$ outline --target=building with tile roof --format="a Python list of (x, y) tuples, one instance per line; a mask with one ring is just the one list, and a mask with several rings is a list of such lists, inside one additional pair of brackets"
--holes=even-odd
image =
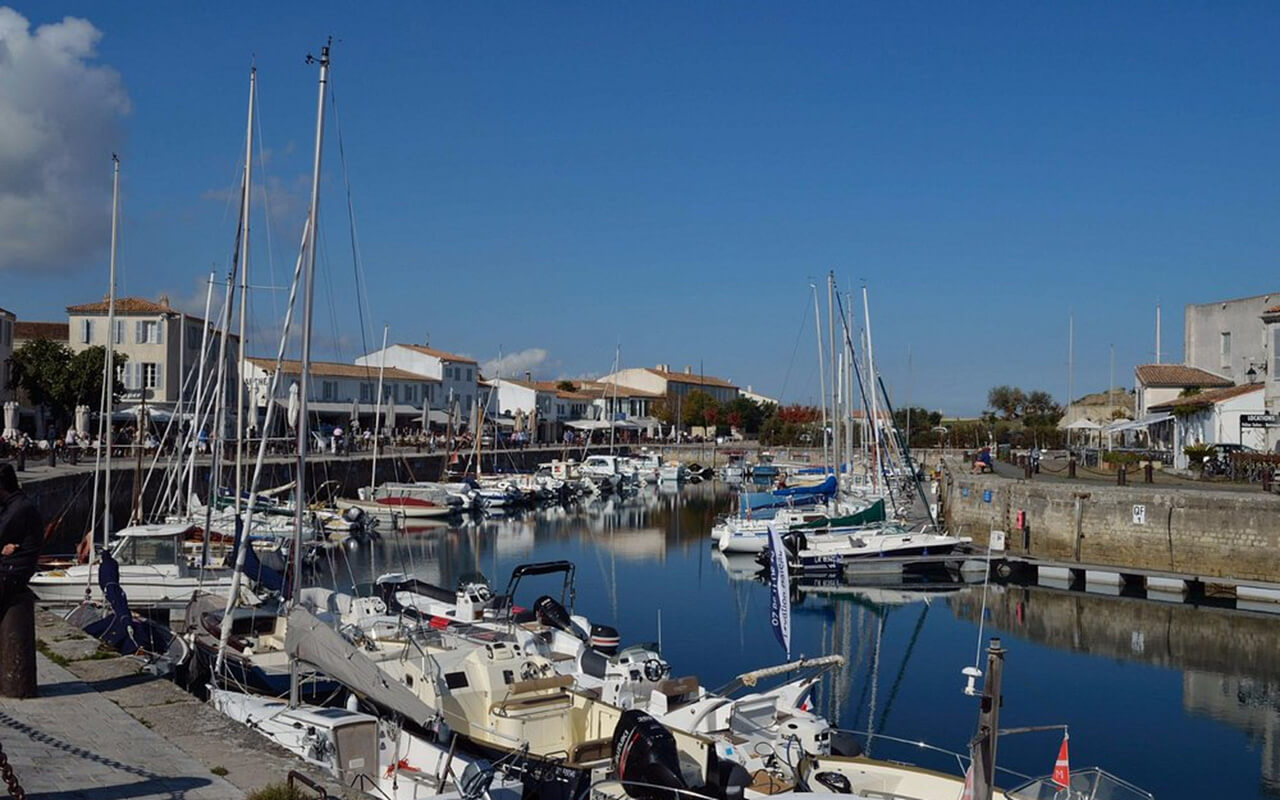
[(442, 409), (454, 403), (460, 407), (462, 418), (469, 418), (476, 402), (483, 402), (478, 364), (475, 359), (422, 345), (397, 343), (361, 356), (354, 361), (358, 365), (376, 368), (383, 365), (423, 376), (434, 381), (428, 401), (434, 409)]
[(659, 364), (652, 368), (627, 368), (601, 377), (599, 382), (612, 383), (640, 390), (664, 397), (671, 404), (693, 391), (698, 389), (711, 395), (719, 403), (731, 402), (739, 396), (739, 388), (729, 381), (692, 370), (692, 366), (685, 366), (683, 372), (672, 371), (668, 364)]
[[(73, 351), (112, 344), (114, 350), (128, 357), (123, 369), (124, 403), (137, 403), (145, 397), (147, 403), (168, 410), (176, 408), (180, 395), (185, 403), (195, 399), (202, 343), (211, 356), (204, 359), (208, 376), (215, 375), (220, 344), (219, 334), (201, 318), (172, 307), (167, 296), (161, 295), (156, 301), (135, 297), (116, 298), (114, 331), (108, 332), (108, 299), (67, 306), (69, 335), (68, 344)], [(231, 382), (237, 373), (238, 337), (231, 333), (226, 346), (227, 368), (224, 373)]]
[[(393, 407), (398, 427), (421, 428), (423, 406), (440, 381), (390, 366), (383, 370), (372, 367), (338, 362), (312, 361), (308, 406), (316, 421), (345, 426), (353, 418), (370, 429), (381, 406), (384, 415), (388, 406)], [(251, 403), (262, 419), (267, 406), (275, 358), (246, 357), (243, 373)], [(284, 410), (301, 377), (301, 361), (287, 360), (281, 363), (281, 378), (273, 398)], [(382, 404), (378, 402), (378, 387), (381, 378)]]

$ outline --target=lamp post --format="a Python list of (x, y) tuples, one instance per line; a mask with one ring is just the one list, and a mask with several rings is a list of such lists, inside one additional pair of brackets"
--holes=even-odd
[(1255, 384), (1258, 374), (1256, 368), (1251, 365), (1245, 374), (1246, 379), (1249, 384)]

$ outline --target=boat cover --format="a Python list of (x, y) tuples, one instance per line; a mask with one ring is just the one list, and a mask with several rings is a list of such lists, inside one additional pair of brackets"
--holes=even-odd
[(795, 507), (818, 504), (835, 494), (837, 485), (835, 476), (830, 476), (821, 483), (810, 486), (801, 486), (778, 489), (768, 492), (745, 492), (739, 494), (739, 507), (741, 512), (745, 512), (768, 508)]
[(436, 712), (421, 701), (415, 693), (404, 685), (390, 680), (389, 676), (357, 648), (345, 640), (339, 633), (301, 606), (295, 606), (290, 612), (287, 619), (285, 650), (291, 657), (310, 665), (381, 706), (392, 710), (419, 725), (425, 726), (438, 716)]
[(849, 527), (886, 521), (886, 504), (882, 497), (869, 506), (853, 514), (791, 526), (790, 530), (818, 529), (841, 527)]
[[(247, 578), (268, 591), (281, 592), (284, 586), (284, 578), (281, 573), (263, 564), (259, 558), (254, 547), (250, 545), (246, 549), (244, 556), (243, 573)], [(243, 520), (237, 519), (235, 525), (234, 547), (228, 552), (228, 558), (234, 565), (234, 558), (241, 545), (242, 540)]]

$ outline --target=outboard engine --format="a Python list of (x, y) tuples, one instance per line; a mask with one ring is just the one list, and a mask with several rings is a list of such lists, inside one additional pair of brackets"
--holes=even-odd
[(494, 770), (488, 761), (478, 760), (467, 764), (460, 779), (459, 784), (463, 800), (478, 800), (486, 795), (494, 776)]
[(607, 656), (612, 656), (617, 654), (620, 637), (618, 631), (611, 626), (596, 624), (591, 625), (589, 645), (594, 649)]
[(682, 776), (674, 737), (671, 732), (649, 715), (637, 709), (630, 709), (622, 713), (612, 737), (612, 766), (627, 795), (638, 800), (676, 800), (679, 794), (652, 787), (661, 787), (678, 790), (686, 790), (690, 788)]
[(541, 623), (561, 630), (581, 639), (585, 638), (582, 633), (573, 623), (567, 610), (557, 601), (548, 595), (542, 595), (534, 602), (533, 609), (537, 620)]
[(365, 515), (364, 510), (357, 506), (350, 506), (342, 514), (342, 518), (347, 522), (356, 525), (361, 523)]

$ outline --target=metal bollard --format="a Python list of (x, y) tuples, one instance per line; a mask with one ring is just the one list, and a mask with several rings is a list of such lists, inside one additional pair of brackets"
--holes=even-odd
[(1149, 462), (1144, 465), (1144, 482), (1149, 484), (1153, 483), (1153, 465)]
[(1024, 474), (1024, 478), (1028, 480), (1032, 479), (1032, 466), (1029, 461), (1023, 460)]
[(70, 464), (74, 466), (78, 465), (79, 461), (79, 446), (73, 446), (68, 448), (69, 456), (68, 456)]
[(25, 449), (19, 449), (17, 453), (15, 469), (19, 472), (25, 471), (26, 463), (26, 456)]
[(1126, 476), (1127, 469), (1125, 465), (1120, 465), (1117, 470), (1117, 485), (1122, 486), (1127, 485), (1127, 474)]
[(15, 698), (27, 698), (37, 696), (35, 625), (34, 617), (35, 597), (25, 586), (8, 594), (6, 605), (0, 609), (0, 696)]
[(1076, 461), (1073, 455), (1068, 461), (1067, 467), (1068, 471), (1068, 477), (1072, 479), (1076, 478)]
[(57, 463), (56, 458), (56, 454), (57, 452), (55, 448), (51, 447), (48, 453), (48, 467), (56, 467)]

